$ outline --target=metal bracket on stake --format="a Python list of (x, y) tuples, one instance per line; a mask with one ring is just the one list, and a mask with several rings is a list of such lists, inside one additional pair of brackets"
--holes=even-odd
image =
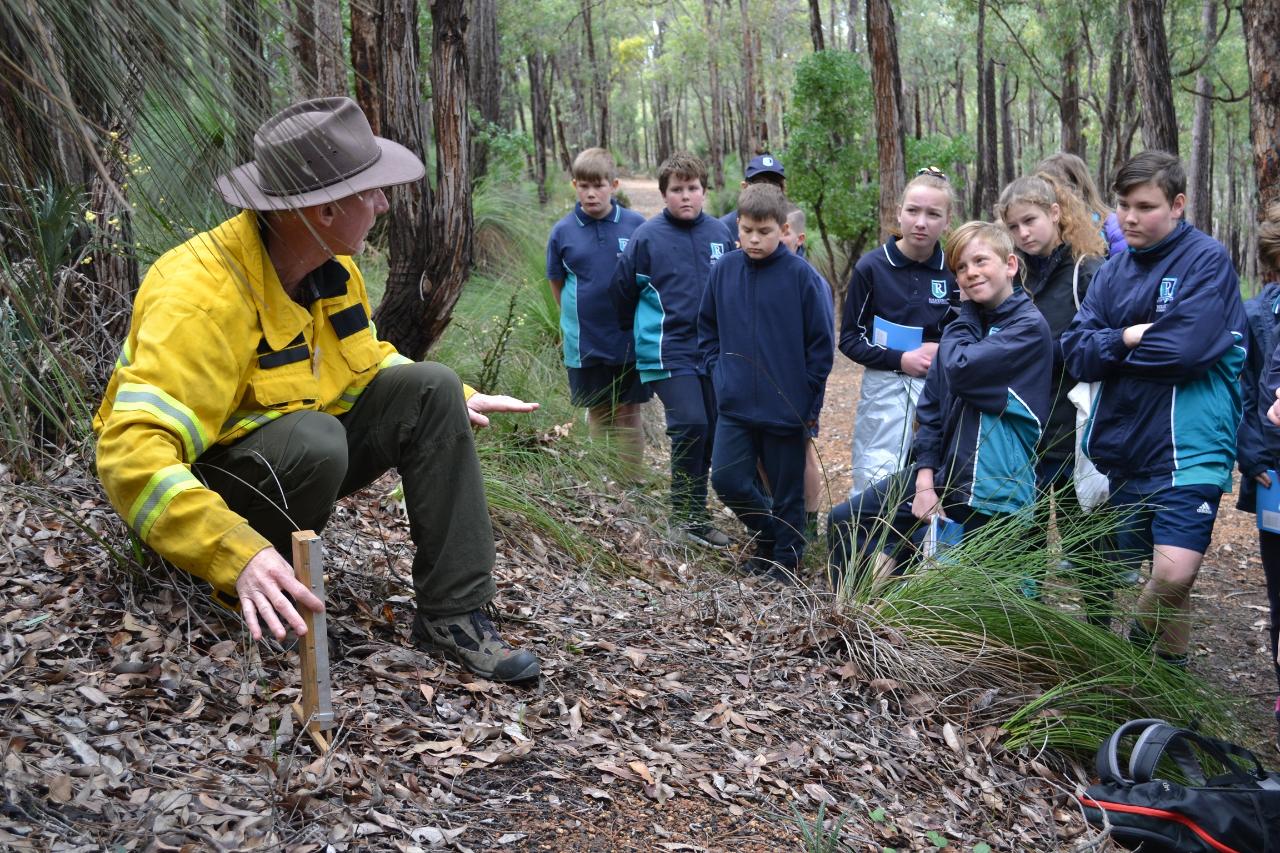
[[(302, 700), (292, 706), (294, 711), (323, 753), (331, 747), (323, 733), (334, 726), (334, 715), (332, 707), (329, 656), (326, 615), (300, 607), (307, 631), (300, 639), (299, 649), (301, 666)], [(314, 531), (307, 530), (292, 533), (293, 562), (297, 578), (321, 601), (325, 601), (323, 563), (320, 538)]]

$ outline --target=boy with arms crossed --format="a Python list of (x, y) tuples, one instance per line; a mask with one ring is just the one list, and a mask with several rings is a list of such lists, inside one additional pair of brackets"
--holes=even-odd
[(634, 233), (615, 270), (610, 292), (620, 327), (633, 330), (637, 366), (642, 380), (663, 400), (671, 445), (671, 497), (673, 521), (693, 543), (716, 548), (728, 547), (730, 539), (712, 525), (706, 503), (716, 411), (714, 392), (697, 347), (698, 311), (712, 266), (734, 246), (734, 237), (719, 220), (703, 212), (708, 170), (700, 159), (684, 152), (670, 156), (659, 168), (659, 188), (664, 197), (665, 209), (641, 225)]
[(851, 500), (832, 509), (828, 530), (833, 569), (837, 576), (878, 537), (877, 523), (889, 524), (884, 553), (889, 559), (881, 571), (891, 571), (925, 535), (924, 522), (936, 515), (961, 523), (966, 536), (998, 516), (1027, 511), (1036, 498), (1036, 449), (1051, 402), (1052, 338), (1047, 323), (1023, 290), (1013, 290), (1018, 264), (1007, 230), (993, 223), (972, 221), (955, 230), (947, 241), (945, 256), (960, 288), (960, 311), (944, 330), (916, 410), (918, 425), (913, 446), (915, 465), (878, 481)]
[(1096, 273), (1078, 316), (1061, 338), (1067, 370), (1081, 380), (1103, 382), (1083, 438), (1083, 450), (1111, 482), (1110, 506), (1123, 510), (1124, 520), (1116, 534), (1116, 562), (1134, 567), (1151, 554), (1153, 575), (1139, 598), (1130, 640), (1155, 647), (1161, 659), (1185, 667), (1189, 642), (1190, 593), (1211, 537), (1221, 495), (1230, 487), (1241, 404), (1239, 377), (1246, 355), (1246, 321), (1235, 272), (1223, 246), (1181, 220), (1185, 204), (1185, 175), (1178, 157), (1150, 150), (1134, 157), (1119, 168), (1112, 186), (1118, 197), (1117, 214), (1130, 250), (1110, 260)]
[(617, 450), (630, 471), (638, 471), (643, 461), (643, 435), (640, 406), (650, 398), (652, 392), (639, 381), (630, 336), (618, 327), (608, 292), (616, 262), (644, 217), (613, 202), (612, 195), (618, 186), (616, 161), (606, 149), (590, 148), (581, 152), (572, 165), (573, 184), (578, 198), (575, 208), (553, 227), (547, 245), (547, 279), (561, 311), (560, 322), (572, 404), (587, 408), (592, 437), (611, 435), (617, 438)]
[[(809, 264), (781, 243), (787, 230), (787, 201), (778, 188), (760, 183), (743, 189), (738, 206), (741, 249), (728, 254), (712, 269), (699, 314), (699, 345), (715, 390), (718, 414), (714, 446), (712, 481), (719, 495), (757, 539), (751, 568), (785, 580), (794, 575), (805, 549), (804, 476), (808, 430), (815, 426), (834, 352), (832, 303), (828, 285)], [(755, 475), (759, 458), (772, 490), (772, 502), (762, 494)]]

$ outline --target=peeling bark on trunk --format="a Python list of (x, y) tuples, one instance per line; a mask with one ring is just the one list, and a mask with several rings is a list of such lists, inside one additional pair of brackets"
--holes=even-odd
[[(1256, 215), (1261, 216), (1269, 204), (1280, 200), (1280, 5), (1273, 0), (1244, 0), (1242, 12), (1251, 82), (1250, 117), (1250, 132), (1256, 189)], [(1280, 274), (1280, 270), (1262, 270), (1262, 274), (1270, 280)]]
[[(1212, 107), (1213, 83), (1204, 71), (1197, 75), (1196, 84), (1197, 97), (1195, 107), (1192, 131), (1191, 151), (1188, 175), (1188, 200), (1186, 217), (1189, 222), (1206, 233), (1212, 233), (1212, 197), (1211, 186), (1212, 170), (1211, 147), (1213, 135), (1212, 120)], [(1210, 44), (1217, 30), (1217, 0), (1205, 0), (1202, 18), (1206, 42)]]
[[(383, 135), (382, 107), (384, 99), (380, 90), (380, 82), (384, 76), (382, 52), (378, 48), (378, 34), (381, 30), (382, 8), (380, 0), (351, 0), (351, 33), (350, 50), (351, 64), (354, 74), (356, 99), (367, 117), (375, 135)], [(254, 0), (240, 0), (240, 2), (254, 2)]]
[[(471, 6), (472, 14), (467, 33), (468, 49), (470, 56), (469, 78), (468, 82), (472, 108), (486, 127), (498, 126), (501, 120), (501, 102), (502, 82), (496, 0), (472, 0)], [(489, 147), (476, 140), (473, 132), (472, 160), (476, 178), (488, 173)]]
[(1159, 149), (1178, 156), (1179, 150), (1178, 132), (1172, 89), (1168, 47), (1164, 22), (1165, 0), (1128, 0), (1128, 7), (1135, 73), (1142, 102), (1142, 133), (1145, 149)]
[(900, 82), (895, 78), (897, 67), (895, 23), (889, 0), (866, 0), (866, 27), (871, 64), (871, 74), (874, 92), (877, 147), (880, 180), (879, 213), (881, 240), (885, 238), (897, 228), (896, 210), (905, 184), (905, 166), (900, 102)]
[[(421, 359), (448, 325), (454, 306), (469, 275), (473, 254), (473, 234), (469, 130), (466, 110), (468, 71), (465, 46), (467, 21), (464, 0), (435, 0), (431, 4), (432, 31), (431, 82), (436, 155), (436, 184), (434, 192), (427, 181), (392, 189), (389, 229), (390, 267), (384, 298), (374, 316), (381, 336), (410, 358)], [(404, 0), (384, 0), (384, 37), (388, 58), (384, 89), (386, 101), (385, 118), (389, 133), (412, 150), (424, 150), (425, 123), (417, 71), (416, 1), (394, 7)]]

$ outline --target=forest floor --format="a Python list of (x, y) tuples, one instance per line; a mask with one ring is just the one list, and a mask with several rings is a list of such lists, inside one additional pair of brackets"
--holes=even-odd
[[(1006, 751), (996, 727), (945, 713), (937, 699), (864, 674), (845, 654), (847, 627), (815, 592), (769, 588), (737, 576), (724, 559), (685, 549), (656, 534), (628, 492), (607, 481), (581, 483), (570, 496), (530, 491), (545, 511), (562, 515), (567, 496), (590, 510), (565, 521), (590, 531), (599, 548), (623, 558), (634, 573), (615, 577), (576, 560), (521, 518), (495, 509), (499, 622), (506, 637), (540, 655), (544, 675), (536, 686), (514, 687), (486, 682), (409, 645), (412, 544), (389, 477), (339, 504), (325, 537), (335, 727), (327, 754), (309, 739), (288, 708), (299, 698), (298, 655), (271, 641), (252, 643), (236, 615), (220, 609), (184, 574), (149, 561), (146, 573), (126, 572), (108, 549), (126, 547), (123, 529), (83, 462), (73, 457), (47, 488), (16, 487), (0, 473), (0, 756), (0, 848), (54, 850), (365, 850), (772, 851), (801, 848), (799, 821), (842, 818), (842, 850), (1032, 851), (1101, 849), (1071, 796), (1084, 776), (1079, 769), (1048, 756)], [(1197, 595), (1195, 671), (1234, 697), (1251, 697), (1252, 746), (1266, 747), (1272, 679), (1265, 657), (1265, 601), (1249, 517), (1225, 509)], [(820, 447), (835, 496), (848, 489), (848, 441), (860, 371), (840, 357), (829, 386)], [(531, 453), (577, 452), (561, 440), (581, 422), (552, 429)], [(633, 204), (658, 198), (650, 182), (628, 188)], [(663, 465), (661, 440), (653, 442), (652, 464)]]

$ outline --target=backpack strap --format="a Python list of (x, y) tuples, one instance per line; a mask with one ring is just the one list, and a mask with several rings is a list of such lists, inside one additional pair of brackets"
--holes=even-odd
[(1099, 746), (1096, 754), (1095, 769), (1101, 781), (1119, 784), (1132, 784), (1133, 780), (1125, 776), (1120, 766), (1118, 755), (1119, 743), (1127, 736), (1157, 725), (1167, 725), (1164, 720), (1153, 718), (1146, 718), (1129, 721), (1123, 724)]
[(1078, 290), (1080, 266), (1086, 256), (1082, 254), (1075, 264), (1073, 272), (1073, 279), (1072, 284), (1074, 304), (1077, 312), (1080, 310), (1081, 302)]
[[(1254, 755), (1244, 748), (1188, 730), (1162, 723), (1146, 728), (1131, 752), (1129, 768), (1133, 781), (1139, 783), (1151, 781), (1161, 757), (1166, 754), (1176, 763), (1191, 784), (1196, 786), (1245, 785), (1255, 784), (1268, 777)], [(1228, 771), (1223, 774), (1209, 778), (1193, 750), (1193, 746), (1210, 756)], [(1237, 759), (1242, 759), (1253, 765), (1252, 771), (1246, 771)]]

